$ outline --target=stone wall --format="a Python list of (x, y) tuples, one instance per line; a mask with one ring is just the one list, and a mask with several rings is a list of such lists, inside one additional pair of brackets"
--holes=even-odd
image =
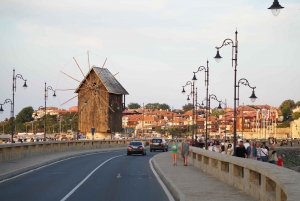
[(190, 148), (189, 160), (194, 166), (211, 175), (240, 189), (259, 200), (268, 201), (292, 201), (299, 200), (300, 196), (300, 175), (298, 172), (271, 164), (258, 161), (230, 156), (201, 149), (193, 147)]

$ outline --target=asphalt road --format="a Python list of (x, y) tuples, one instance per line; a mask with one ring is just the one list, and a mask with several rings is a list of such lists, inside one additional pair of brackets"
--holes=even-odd
[(133, 201), (138, 200), (164, 201), (169, 200), (166, 194), (153, 173), (150, 167), (149, 160), (156, 154), (161, 152), (150, 152), (148, 148), (146, 156), (136, 155), (127, 156), (125, 148), (124, 151), (120, 151), (101, 153), (78, 157), (67, 160), (50, 165), (18, 177), (0, 183), (0, 200), (15, 201), (30, 201), (41, 200), (45, 201), (64, 200), (76, 201), (83, 200), (89, 201), (96, 200), (112, 201), (129, 200)]

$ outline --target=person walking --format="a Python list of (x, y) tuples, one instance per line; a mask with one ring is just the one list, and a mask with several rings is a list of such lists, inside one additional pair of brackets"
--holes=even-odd
[(241, 141), (240, 140), (239, 145), (240, 146), (236, 147), (236, 156), (239, 157), (243, 158), (247, 158), (247, 152), (243, 144), (243, 141)]
[(177, 142), (174, 141), (176, 140), (172, 140), (172, 144), (171, 147), (172, 153), (173, 165), (176, 166), (177, 166), (177, 158), (178, 146)]
[(261, 161), (261, 153), (260, 142), (256, 142), (256, 146), (257, 156), (257, 160), (260, 161)]
[(278, 160), (277, 154), (276, 151), (275, 151), (273, 146), (271, 146), (268, 154), (269, 156), (269, 163), (276, 164)]
[(188, 142), (186, 137), (185, 137), (181, 147), (181, 154), (183, 158), (184, 166), (187, 166), (187, 158), (189, 154), (189, 142)]
[(264, 162), (268, 162), (268, 151), (265, 146), (264, 143), (261, 148), (261, 160)]
[(252, 141), (250, 141), (249, 146), (247, 148), (247, 154), (249, 159), (257, 160), (257, 150), (255, 146), (254, 147), (254, 142)]
[(226, 154), (232, 156), (233, 152), (232, 148), (232, 144), (228, 144), (228, 147), (226, 151)]

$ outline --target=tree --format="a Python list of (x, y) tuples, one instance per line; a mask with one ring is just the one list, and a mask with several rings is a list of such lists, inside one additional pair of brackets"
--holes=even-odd
[(187, 105), (186, 103), (183, 107), (182, 105), (182, 109), (185, 113), (186, 112), (190, 110), (193, 109), (193, 104), (189, 103)]
[(21, 110), (18, 114), (15, 120), (17, 124), (19, 123), (23, 123), (28, 122), (33, 120), (32, 115), (33, 111), (34, 111), (32, 107), (30, 106), (31, 107), (26, 107)]
[(165, 103), (161, 104), (160, 104), (158, 109), (166, 110), (170, 110), (170, 106)]
[(292, 113), (292, 108), (293, 110), (296, 106), (295, 102), (294, 101), (289, 99), (290, 100), (287, 100), (283, 101), (281, 105), (279, 107), (281, 110), (282, 114), (284, 118), (284, 120), (288, 119), (288, 118)]
[(141, 105), (140, 104), (131, 102), (132, 103), (130, 103), (127, 105), (128, 109), (136, 109), (141, 108)]
[(172, 137), (173, 139), (175, 135), (178, 134), (179, 131), (178, 128), (175, 128), (173, 127), (168, 130), (170, 135), (172, 135)]
[(278, 107), (282, 110), (284, 107), (288, 107), (287, 106), (291, 108), (289, 109), (293, 109), (297, 106), (296, 105), (294, 101), (289, 99), (290, 100), (287, 100), (283, 101), (281, 105)]
[(300, 101), (299, 101), (295, 103), (295, 105), (300, 107)]
[(219, 118), (219, 116), (224, 114), (227, 113), (223, 110), (219, 111), (218, 109), (213, 109), (212, 113), (210, 114), (213, 116), (217, 116), (215, 117)]
[(146, 109), (159, 109), (160, 104), (158, 103), (147, 103), (145, 106)]
[(300, 116), (300, 112), (295, 112), (295, 114), (294, 112), (292, 116), (294, 120), (297, 120)]

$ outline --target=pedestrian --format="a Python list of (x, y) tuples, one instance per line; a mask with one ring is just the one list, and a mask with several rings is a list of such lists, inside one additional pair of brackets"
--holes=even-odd
[(217, 143), (214, 149), (212, 150), (217, 153), (221, 153), (220, 145)]
[(247, 154), (249, 159), (257, 160), (257, 150), (255, 146), (254, 147), (254, 142), (252, 141), (250, 141), (249, 146), (247, 148)]
[(273, 146), (271, 146), (268, 154), (269, 156), (269, 163), (276, 164), (278, 160), (277, 154), (276, 151), (275, 151)]
[(225, 146), (223, 144), (221, 147), (221, 154), (226, 154), (225, 150)]
[(247, 149), (250, 145), (249, 140), (247, 139), (245, 144), (244, 142), (244, 146), (246, 149), (247, 151)]
[(226, 154), (232, 156), (233, 152), (232, 148), (232, 144), (228, 144), (228, 147), (226, 151)]
[(208, 145), (208, 150), (211, 151), (213, 151), (213, 142), (210, 142), (209, 147)]
[(256, 160), (261, 161), (261, 153), (260, 142), (256, 142), (257, 158), (258, 159)]
[(184, 166), (187, 166), (187, 158), (189, 154), (189, 142), (188, 142), (186, 137), (185, 137), (181, 147), (181, 154), (183, 158)]
[(264, 143), (261, 148), (261, 160), (264, 162), (268, 162), (268, 151), (265, 146)]
[(269, 150), (269, 148), (266, 144), (266, 142), (263, 142), (261, 147), (264, 146), (267, 150), (268, 152)]
[(278, 159), (277, 164), (279, 166), (283, 166), (283, 160), (281, 156), (282, 155), (278, 155)]
[(177, 166), (177, 158), (178, 146), (177, 142), (174, 141), (176, 140), (172, 140), (172, 144), (171, 147), (172, 153), (173, 165), (176, 166)]
[(242, 139), (239, 143), (239, 145), (240, 146), (236, 147), (235, 151), (236, 149), (236, 156), (239, 157), (243, 158), (247, 158), (247, 152), (243, 144), (243, 143)]

